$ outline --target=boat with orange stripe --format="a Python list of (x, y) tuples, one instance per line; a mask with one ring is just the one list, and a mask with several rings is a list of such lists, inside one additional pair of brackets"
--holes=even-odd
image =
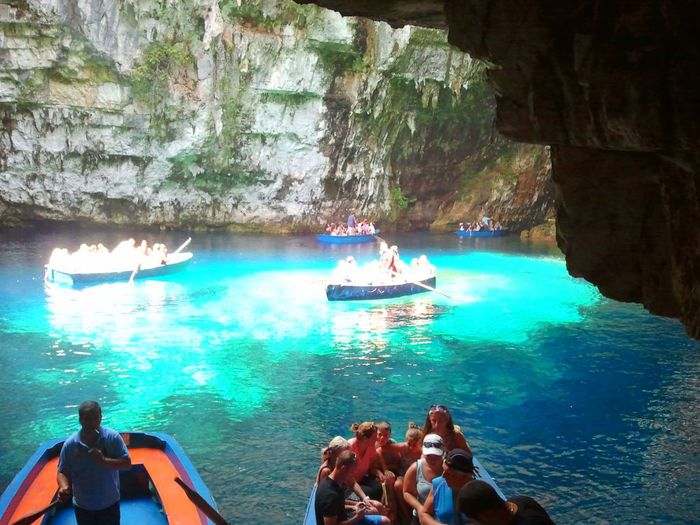
[[(129, 432), (121, 434), (129, 450), (132, 461), (132, 468), (120, 472), (121, 510), (121, 523), (159, 525), (205, 525), (226, 523), (216, 511), (216, 505), (208, 489), (180, 445), (170, 436), (160, 433)], [(58, 487), (56, 479), (59, 455), (64, 440), (55, 440), (43, 443), (15, 477), (0, 498), (0, 525), (11, 525), (17, 523), (43, 525), (66, 525), (75, 524), (75, 517), (70, 502), (54, 503)]]

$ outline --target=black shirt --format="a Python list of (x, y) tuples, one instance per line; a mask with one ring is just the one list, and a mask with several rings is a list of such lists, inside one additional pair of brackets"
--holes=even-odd
[(327, 517), (336, 516), (338, 523), (345, 520), (345, 489), (328, 476), (319, 483), (316, 494), (315, 503), (315, 513), (317, 525), (324, 525), (323, 516)]
[(516, 504), (518, 508), (514, 518), (509, 525), (556, 525), (549, 516), (542, 506), (537, 503), (534, 499), (526, 496), (515, 496), (506, 500)]

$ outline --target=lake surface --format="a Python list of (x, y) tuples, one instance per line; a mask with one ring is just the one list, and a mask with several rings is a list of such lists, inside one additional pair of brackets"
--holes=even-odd
[[(163, 431), (174, 435), (195, 463), (226, 517), (234, 523), (300, 524), (318, 465), (320, 448), (336, 434), (348, 436), (350, 423), (388, 418), (400, 439), (409, 421), (422, 423), (431, 403), (448, 404), (475, 452), (507, 495), (526, 494), (539, 499), (559, 524), (700, 523), (700, 344), (687, 338), (679, 322), (650, 316), (641, 307), (607, 301), (588, 283), (570, 277), (557, 250), (528, 247), (515, 238), (469, 239), (427, 234), (384, 235), (407, 259), (426, 253), (437, 268), (437, 287), (451, 298), (432, 293), (378, 302), (328, 303), (323, 283), (340, 259), (351, 253), (361, 264), (376, 256), (376, 245), (332, 246), (317, 244), (313, 236), (273, 236), (194, 233), (190, 248), (196, 256), (189, 269), (166, 279), (75, 288), (43, 285), (43, 266), (55, 245), (75, 249), (80, 242), (103, 242), (113, 248), (124, 232), (67, 229), (0, 232), (0, 490), (4, 488), (40, 443), (77, 430), (77, 404), (93, 398), (103, 403), (104, 425), (121, 430)], [(188, 233), (129, 232), (137, 238), (167, 242), (172, 251), (188, 237)]]

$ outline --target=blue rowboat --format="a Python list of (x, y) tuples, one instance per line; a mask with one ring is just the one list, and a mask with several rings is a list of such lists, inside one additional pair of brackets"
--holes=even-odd
[[(216, 510), (216, 505), (208, 489), (182, 448), (172, 437), (161, 433), (128, 432), (122, 434), (132, 458), (132, 468), (120, 472), (121, 510), (121, 522), (125, 524), (172, 525), (211, 525), (210, 521), (200, 509), (188, 499), (175, 481), (177, 476), (197, 492), (208, 505)], [(57, 475), (58, 457), (64, 440), (52, 440), (41, 445), (15, 477), (0, 498), (0, 525), (7, 525), (50, 505), (57, 491)], [(42, 521), (35, 521), (43, 525), (76, 525), (74, 513), (70, 502), (64, 502), (47, 512)]]
[(78, 285), (111, 282), (128, 281), (132, 279), (139, 279), (160, 277), (186, 269), (193, 256), (190, 252), (169, 254), (166, 263), (161, 265), (141, 267), (135, 273), (134, 268), (109, 271), (100, 271), (84, 272), (56, 266), (46, 265), (45, 276), (46, 281)]
[(436, 277), (434, 276), (423, 280), (403, 283), (375, 285), (333, 284), (327, 284), (326, 293), (328, 300), (333, 301), (364, 300), (371, 300), (393, 298), (409, 295), (428, 292), (435, 288), (436, 282)]
[[(507, 499), (492, 477), (479, 461), (475, 458), (473, 458), (473, 463), (477, 471), (475, 478), (489, 483), (497, 492), (502, 499)], [(309, 501), (307, 505), (305, 516), (303, 524), (306, 525), (323, 525), (317, 523), (315, 513), (315, 502), (317, 487), (314, 483)]]
[(465, 238), (479, 238), (498, 237), (507, 235), (510, 232), (506, 229), (501, 229), (499, 230), (484, 230), (474, 231), (462, 230), (458, 230), (454, 232), (458, 237)]
[(380, 231), (376, 229), (375, 234), (357, 235), (342, 235), (320, 234), (316, 235), (317, 240), (322, 243), (333, 244), (351, 244), (373, 242), (377, 241), (375, 235), (379, 235)]

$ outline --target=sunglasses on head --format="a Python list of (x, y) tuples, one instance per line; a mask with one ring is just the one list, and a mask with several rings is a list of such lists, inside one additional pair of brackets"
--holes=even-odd
[(444, 413), (449, 413), (449, 411), (447, 407), (443, 405), (438, 404), (434, 404), (433, 406), (432, 404), (429, 410), (429, 413), (439, 412)]

